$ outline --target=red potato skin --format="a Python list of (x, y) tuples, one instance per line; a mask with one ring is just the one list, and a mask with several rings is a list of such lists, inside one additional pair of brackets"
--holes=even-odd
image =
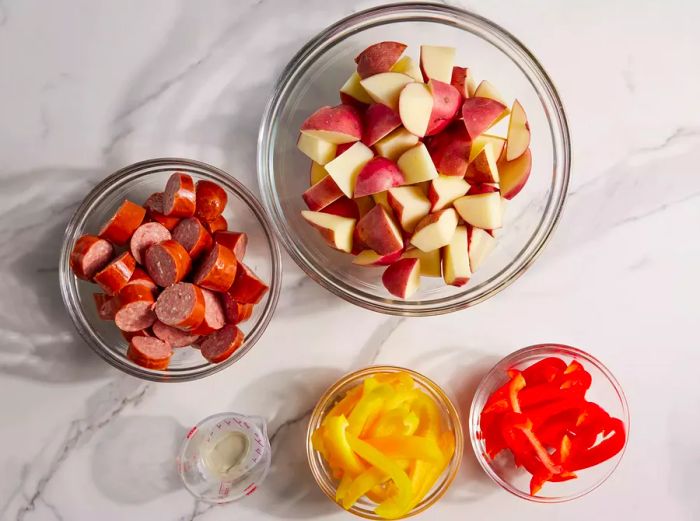
[[(211, 234), (207, 230), (198, 218), (192, 216), (191, 218), (183, 219), (173, 231), (173, 238), (184, 246), (192, 259), (196, 259), (201, 254), (209, 250), (212, 246), (214, 242)], [(188, 250), (179, 234), (183, 232), (183, 228), (180, 228), (180, 232), (178, 232), (178, 227), (183, 227), (188, 225), (195, 226), (197, 231), (197, 238), (190, 248)], [(186, 222), (188, 224), (182, 224)]]
[(222, 213), (226, 206), (228, 200), (226, 191), (220, 186), (212, 181), (205, 180), (201, 180), (196, 183), (196, 205), (195, 216), (204, 221), (212, 221)]
[(174, 172), (169, 178), (164, 192), (163, 203), (163, 214), (170, 217), (190, 217), (194, 215), (196, 208), (196, 194), (194, 182), (191, 176), (178, 172)]
[[(396, 238), (390, 229), (387, 220), (392, 217), (381, 205), (377, 205), (364, 216), (357, 224), (357, 228), (359, 236), (368, 247), (381, 255), (387, 255), (403, 249), (404, 245), (400, 238)], [(377, 237), (386, 237), (387, 241), (378, 240)], [(386, 232), (380, 233), (383, 229)]]
[(403, 43), (392, 41), (384, 41), (370, 46), (360, 53), (355, 59), (358, 74), (363, 79), (376, 74), (390, 71), (392, 67), (400, 58), (407, 46)]
[(130, 252), (124, 252), (94, 276), (94, 280), (104, 291), (107, 294), (111, 296), (116, 295), (129, 281), (135, 269), (136, 263)]
[(487, 184), (475, 184), (471, 185), (466, 195), (475, 195), (487, 193), (497, 192), (500, 190), (494, 186)]
[(360, 237), (357, 227), (353, 230), (353, 243), (351, 253), (353, 255), (358, 255), (362, 251), (369, 248)]
[(474, 161), (470, 163), (467, 169), (464, 179), (471, 185), (483, 183), (487, 183), (498, 182), (494, 180), (490, 173), (486, 173), (478, 168), (477, 169), (476, 163), (476, 159), (482, 159), (481, 153)]
[(243, 232), (225, 231), (219, 231), (214, 234), (214, 241), (232, 250), (237, 260), (241, 261), (244, 259), (247, 248), (248, 238), (247, 234)]
[[(146, 259), (145, 265), (149, 275), (159, 286), (166, 287), (177, 283), (183, 280), (191, 270), (192, 264), (191, 258), (182, 245), (176, 241), (171, 239), (152, 246), (146, 251), (145, 259)], [(150, 266), (151, 262), (150, 259), (153, 254), (151, 252), (156, 249), (159, 249), (167, 253), (172, 259), (175, 265), (176, 271), (174, 277), (170, 280), (163, 279), (155, 270), (155, 266)]]
[(327, 130), (337, 132), (341, 132), (360, 140), (362, 136), (362, 125), (360, 116), (357, 110), (353, 107), (348, 105), (341, 104), (334, 107), (326, 106), (320, 108), (305, 120), (301, 127), (300, 131), (311, 130)]
[(134, 232), (143, 221), (146, 213), (144, 208), (126, 199), (117, 210), (111, 219), (104, 225), (99, 234), (100, 237), (120, 246), (126, 245)]
[[(216, 244), (203, 261), (193, 279), (194, 283), (204, 288), (220, 292), (227, 291), (235, 281), (238, 262), (235, 256), (231, 250), (220, 244)], [(210, 263), (210, 259), (215, 262), (206, 270), (206, 265)]]
[(505, 105), (495, 100), (488, 98), (475, 97), (465, 99), (462, 108), (462, 115), (465, 127), (470, 138), (473, 140), (490, 127), (501, 115), (506, 109)]
[(405, 258), (397, 261), (390, 265), (384, 272), (382, 276), (382, 282), (386, 289), (393, 295), (399, 298), (405, 298), (405, 283), (419, 261), (417, 258)]
[(302, 196), (308, 208), (313, 211), (319, 211), (337, 200), (344, 195), (331, 176), (328, 175), (305, 191)]
[[(104, 268), (109, 262), (115, 250), (109, 242), (95, 235), (82, 235), (76, 242), (71, 253), (69, 263), (71, 269), (76, 277), (85, 280), (92, 280), (95, 274)], [(90, 271), (86, 271), (87, 267), (84, 263), (91, 249), (97, 247), (102, 247), (110, 255), (105, 255), (101, 262), (90, 267)]]
[(219, 215), (217, 218), (212, 221), (206, 221), (202, 223), (205, 228), (212, 234), (214, 234), (219, 231), (224, 231), (228, 230), (228, 224), (226, 220), (223, 215)]
[(228, 292), (231, 297), (238, 302), (245, 304), (258, 304), (269, 288), (263, 281), (256, 276), (254, 272), (243, 263), (239, 263), (236, 278), (232, 286)]
[(336, 149), (336, 152), (335, 157), (339, 156), (353, 145), (355, 143), (342, 143), (344, 144), (339, 144)]
[(227, 322), (236, 325), (249, 319), (252, 315), (254, 305), (249, 303), (247, 304), (238, 302), (228, 293), (221, 294), (221, 297), (225, 316)]
[(443, 131), (451, 122), (460, 109), (460, 103), (462, 99), (457, 89), (452, 85), (436, 80), (432, 79), (429, 83), (433, 97), (433, 106), (426, 134), (428, 136), (435, 135)]
[(359, 209), (354, 200), (350, 199), (343, 195), (343, 196), (331, 204), (320, 210), (321, 212), (354, 219), (359, 219)]
[(464, 177), (466, 173), (468, 165), (468, 160), (471, 148), (471, 141), (464, 127), (460, 122), (450, 126), (441, 133), (426, 141), (426, 146), (439, 173), (443, 175)]
[(399, 115), (395, 113), (392, 109), (381, 103), (374, 103), (368, 107), (363, 116), (363, 132), (362, 141), (366, 146), (371, 146), (397, 128), (402, 124)]
[(385, 191), (393, 187), (399, 186), (403, 184), (405, 180), (403, 174), (398, 167), (392, 160), (382, 157), (375, 157), (367, 162), (358, 175), (356, 182), (353, 196), (357, 198)]
[(468, 85), (469, 69), (464, 67), (454, 66), (452, 72), (451, 83), (457, 90), (463, 99), (469, 98)]
[(504, 198), (510, 200), (520, 193), (530, 176), (532, 165), (532, 159), (529, 147), (524, 154), (512, 161), (500, 160), (497, 164), (499, 170), (501, 191)]
[(367, 108), (367, 104), (361, 101), (356, 99), (348, 94), (343, 92), (339, 92), (339, 97), (342, 104), (350, 106), (354, 108), (360, 112)]

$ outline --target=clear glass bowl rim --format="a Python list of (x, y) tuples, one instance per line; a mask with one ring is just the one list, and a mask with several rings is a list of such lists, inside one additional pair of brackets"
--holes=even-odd
[[(422, 502), (418, 505), (403, 518), (411, 517), (424, 511), (441, 499), (447, 491), (455, 479), (461, 466), (465, 442), (464, 433), (459, 412), (450, 398), (438, 384), (424, 375), (408, 368), (388, 365), (376, 365), (366, 367), (349, 373), (343, 376), (327, 389), (319, 399), (311, 414), (306, 433), (306, 449), (308, 463), (315, 480), (320, 488), (333, 503), (342, 508), (335, 500), (335, 490), (332, 479), (323, 469), (318, 466), (314, 457), (315, 451), (312, 442), (312, 435), (323, 419), (323, 415), (342, 387), (355, 382), (360, 382), (365, 378), (378, 373), (389, 372), (406, 372), (412, 376), (415, 381), (428, 388), (438, 396), (440, 400), (438, 404), (444, 414), (448, 416), (454, 428), (455, 442), (455, 451), (447, 469), (448, 473), (442, 480), (438, 489), (432, 493), (430, 501)], [(353, 506), (347, 512), (366, 519), (381, 519), (376, 516), (367, 515)]]
[[(621, 385), (611, 372), (602, 362), (592, 355), (578, 348), (563, 344), (551, 343), (545, 343), (528, 346), (513, 352), (497, 362), (481, 380), (478, 386), (471, 404), (468, 422), (471, 444), (476, 458), (488, 476), (501, 487), (514, 495), (526, 500), (538, 503), (561, 503), (570, 501), (583, 497), (598, 488), (612, 475), (619, 465), (629, 442), (630, 434), (630, 420), (628, 403)], [(581, 359), (593, 366), (603, 374), (619, 398), (622, 410), (622, 418), (626, 431), (625, 445), (620, 453), (616, 457), (616, 462), (597, 482), (583, 490), (571, 495), (556, 497), (548, 497), (532, 496), (512, 486), (497, 475), (480, 449), (478, 435), (478, 422), (481, 411), (477, 411), (477, 403), (482, 395), (487, 392), (485, 388), (487, 382), (524, 358), (533, 355), (555, 355), (560, 354)]]
[[(235, 178), (226, 172), (204, 162), (182, 158), (155, 158), (142, 161), (126, 166), (107, 176), (86, 195), (68, 223), (62, 245), (59, 266), (59, 281), (63, 302), (77, 331), (90, 348), (111, 365), (128, 374), (146, 380), (160, 382), (186, 382), (205, 377), (220, 371), (231, 365), (244, 356), (260, 338), (269, 324), (277, 305), (281, 287), (281, 252), (264, 209), (251, 192)], [(228, 359), (218, 364), (207, 364), (195, 371), (186, 368), (175, 370), (157, 371), (139, 367), (128, 362), (125, 357), (116, 355), (94, 332), (79, 306), (76, 288), (78, 284), (70, 279), (75, 278), (69, 269), (69, 262), (71, 237), (76, 234), (77, 228), (96, 199), (101, 197), (117, 183), (130, 176), (137, 176), (140, 172), (158, 168), (170, 168), (174, 170), (192, 168), (200, 171), (222, 183), (242, 200), (255, 216), (260, 224), (270, 253), (271, 273), (269, 295), (260, 318), (247, 336), (243, 345)]]
[[(336, 295), (358, 306), (386, 314), (408, 316), (429, 316), (454, 312), (477, 304), (489, 298), (511, 284), (524, 273), (540, 254), (548, 242), (558, 223), (566, 197), (570, 177), (571, 153), (569, 129), (563, 105), (553, 82), (533, 54), (513, 35), (490, 20), (460, 8), (439, 4), (419, 2), (390, 4), (360, 11), (340, 20), (322, 31), (302, 47), (280, 74), (263, 116), (258, 137), (257, 169), (262, 201), (270, 215), (278, 238), (295, 262), (308, 276)], [(539, 96), (547, 115), (555, 156), (552, 190), (538, 227), (518, 256), (493, 277), (477, 286), (484, 286), (500, 278), (497, 283), (472, 293), (459, 293), (436, 299), (426, 304), (419, 301), (401, 301), (381, 298), (353, 287), (337, 277), (328, 278), (315, 269), (288, 229), (282, 207), (274, 190), (273, 145), (277, 129), (275, 116), (295, 76), (303, 72), (313, 61), (314, 56), (325, 52), (326, 48), (360, 31), (390, 21), (438, 21), (462, 28), (467, 25), (480, 31), (477, 35), (492, 44), (512, 60), (526, 76)], [(520, 266), (507, 276), (501, 276), (519, 262)]]

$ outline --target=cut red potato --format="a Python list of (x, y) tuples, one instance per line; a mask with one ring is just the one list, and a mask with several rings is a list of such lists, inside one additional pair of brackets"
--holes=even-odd
[(145, 264), (146, 270), (155, 283), (162, 287), (167, 287), (182, 281), (190, 271), (192, 263), (189, 255), (183, 246), (178, 242), (171, 239), (151, 246), (146, 250), (145, 259)]
[(79, 278), (85, 280), (92, 280), (95, 275), (109, 264), (113, 257), (114, 253), (114, 249), (111, 243), (106, 240), (94, 235), (82, 235), (76, 242), (70, 255), (69, 264), (72, 271)]
[(321, 180), (328, 175), (328, 173), (323, 166), (319, 164), (312, 160), (309, 177), (310, 179), (309, 185), (312, 186), (317, 183)]
[(423, 76), (419, 66), (413, 59), (408, 56), (404, 56), (399, 59), (391, 68), (391, 72), (395, 72), (404, 74), (409, 76), (416, 81), (423, 82)]
[(384, 192), (377, 193), (372, 196), (375, 205), (381, 205), (389, 214), (393, 214), (393, 210), (390, 205), (388, 201), (388, 191)]
[(352, 198), (357, 178), (360, 172), (367, 162), (372, 159), (374, 155), (371, 149), (362, 143), (358, 141), (347, 150), (337, 157), (325, 165), (326, 170), (331, 178), (332, 178), (340, 189), (347, 197)]
[(406, 130), (417, 136), (421, 137), (425, 136), (430, 122), (434, 104), (433, 95), (429, 86), (421, 82), (413, 82), (408, 84), (402, 89), (399, 99), (399, 113), (401, 122)]
[(308, 208), (313, 211), (319, 211), (332, 203), (344, 195), (336, 183), (330, 175), (325, 177), (305, 191), (302, 196)]
[(204, 318), (200, 325), (190, 332), (195, 335), (207, 335), (222, 328), (226, 322), (225, 314), (223, 306), (218, 296), (218, 294), (205, 288), (200, 288), (203, 294), (205, 309)]
[(492, 83), (484, 79), (478, 86), (474, 92), (474, 97), (478, 97), (491, 99), (496, 101), (505, 106), (506, 106), (504, 116), (507, 115), (508, 111), (506, 103), (501, 95)]
[(465, 196), (454, 201), (454, 208), (465, 222), (479, 228), (492, 230), (502, 227), (502, 212), (501, 197), (499, 192), (491, 192)]
[(386, 289), (393, 295), (399, 298), (405, 299), (410, 297), (418, 290), (420, 283), (420, 260), (416, 258), (405, 258), (397, 261), (390, 265), (384, 272), (382, 276), (382, 281)]
[(362, 136), (362, 123), (358, 111), (353, 107), (342, 104), (334, 107), (326, 106), (319, 109), (306, 119), (301, 126), (302, 133), (336, 145), (358, 141)]
[(231, 297), (238, 302), (246, 304), (258, 304), (269, 288), (262, 280), (258, 278), (254, 272), (243, 263), (239, 263), (239, 267), (237, 271), (237, 275), (233, 285), (228, 292)]
[(156, 222), (162, 225), (171, 232), (178, 223), (180, 219), (176, 217), (167, 216), (163, 214), (163, 192), (156, 192), (158, 193), (151, 194), (144, 204), (144, 208), (147, 210), (146, 217), (150, 221)]
[(248, 320), (252, 315), (254, 308), (253, 304), (237, 302), (229, 293), (224, 293), (220, 295), (223, 307), (225, 319), (227, 323), (238, 324)]
[(192, 259), (196, 259), (201, 254), (210, 249), (214, 242), (212, 236), (197, 217), (192, 217), (181, 220), (173, 231), (172, 238), (183, 246)]
[(399, 116), (390, 108), (380, 103), (374, 103), (367, 108), (363, 115), (364, 127), (362, 140), (367, 146), (371, 146), (400, 126), (402, 122)]
[(205, 307), (204, 295), (201, 289), (197, 286), (193, 284), (185, 282), (180, 282), (163, 290), (156, 301), (155, 308), (155, 312), (157, 319), (167, 325), (175, 327), (184, 331), (193, 331), (201, 324), (204, 319)]
[(523, 155), (528, 148), (530, 143), (530, 130), (526, 114), (521, 104), (516, 100), (513, 105), (509, 122), (507, 137), (506, 156), (506, 161), (512, 161)]
[(440, 174), (447, 176), (455, 176), (462, 177), (465, 175), (468, 165), (468, 158), (471, 146), (471, 141), (464, 126), (460, 121), (455, 124), (450, 126), (441, 133), (436, 136), (432, 137), (427, 146), (435, 167)]
[(112, 217), (102, 228), (98, 234), (100, 238), (107, 240), (118, 246), (125, 246), (134, 232), (143, 221), (146, 213), (146, 209), (128, 200), (125, 200), (120, 206)]
[(373, 197), (369, 196), (365, 196), (363, 197), (356, 197), (354, 200), (355, 204), (357, 205), (359, 218), (360, 218), (367, 214), (375, 205)]
[(458, 66), (454, 66), (450, 83), (456, 88), (463, 99), (465, 99), (474, 95), (476, 88), (475, 82), (468, 68)]
[(465, 127), (470, 138), (473, 140), (496, 123), (502, 116), (506, 107), (505, 105), (492, 99), (480, 97), (474, 97), (465, 99), (462, 108), (462, 115)]
[(468, 234), (466, 226), (457, 226), (451, 239), (448, 244), (444, 247), (442, 252), (443, 260), (442, 272), (445, 283), (449, 285), (460, 287), (468, 283), (472, 273), (468, 251)]
[(353, 264), (364, 266), (384, 266), (389, 265), (401, 258), (402, 254), (401, 250), (385, 255), (381, 255), (370, 249), (364, 249), (353, 259)]
[(471, 184), (486, 183), (499, 183), (499, 173), (496, 160), (491, 145), (486, 145), (469, 166), (465, 175), (465, 180)]
[(463, 178), (454, 176), (446, 176), (442, 175), (431, 181), (428, 190), (428, 200), (431, 206), (429, 211), (434, 212), (441, 210), (451, 205), (457, 199), (465, 195), (469, 189), (470, 185)]
[(429, 121), (425, 135), (431, 136), (442, 132), (451, 122), (460, 109), (462, 99), (457, 89), (449, 83), (445, 83), (431, 78), (429, 85), (433, 100), (432, 109), (430, 114)]
[(227, 324), (215, 333), (208, 335), (200, 345), (200, 350), (203, 357), (212, 363), (220, 363), (228, 358), (243, 344), (244, 338), (243, 332), (233, 324)]
[(427, 252), (441, 248), (450, 242), (458, 223), (456, 211), (452, 208), (447, 208), (435, 213), (430, 214), (423, 218), (417, 225), (413, 235), (410, 240), (411, 244), (421, 250)]
[[(492, 148), (493, 156), (497, 161), (501, 159), (504, 149), (505, 151), (506, 140), (501, 137), (488, 134), (481, 134), (472, 142), (469, 154), (469, 161), (474, 162), (477, 157), (485, 147), (489, 146)], [(482, 162), (476, 166), (480, 169), (484, 166)]]
[(208, 233), (213, 234), (219, 231), (224, 231), (228, 230), (228, 225), (227, 221), (223, 215), (220, 215), (211, 221), (206, 221), (202, 222), (203, 226), (210, 232)]
[(148, 336), (135, 335), (129, 341), (129, 346), (127, 350), (127, 357), (132, 361), (138, 365), (149, 369), (162, 370), (167, 369), (172, 353), (172, 347), (161, 339)]
[(437, 249), (429, 252), (424, 252), (416, 248), (412, 248), (407, 250), (402, 254), (402, 258), (416, 258), (420, 260), (420, 275), (426, 277), (439, 278), (442, 276), (441, 267), (441, 250)]
[(407, 46), (403, 43), (392, 41), (384, 41), (370, 46), (360, 53), (355, 59), (357, 66), (357, 74), (363, 79), (379, 73), (390, 71), (400, 58)]
[(430, 212), (431, 204), (421, 188), (418, 186), (403, 186), (389, 189), (387, 199), (389, 204), (397, 217), (402, 228), (407, 232), (413, 232), (418, 222)]
[(343, 195), (339, 199), (321, 210), (321, 212), (357, 220), (360, 218), (358, 206), (356, 200), (348, 198)]
[(93, 297), (98, 314), (99, 317), (103, 320), (114, 320), (115, 315), (119, 307), (119, 301), (117, 297), (107, 295), (103, 293), (93, 293)]
[(404, 184), (413, 184), (434, 179), (438, 177), (438, 173), (426, 147), (424, 143), (420, 143), (406, 151), (399, 157), (397, 164), (404, 176)]
[(192, 281), (200, 287), (215, 291), (222, 292), (227, 291), (231, 286), (235, 280), (238, 263), (235, 256), (231, 250), (217, 242), (203, 260), (194, 275)]
[(163, 195), (163, 214), (167, 216), (176, 217), (190, 217), (194, 215), (196, 208), (196, 194), (194, 182), (190, 175), (176, 172), (171, 175), (167, 182)]
[(474, 195), (483, 194), (487, 193), (500, 192), (499, 185), (494, 183), (484, 183), (478, 184), (471, 185), (466, 195)]
[(136, 284), (131, 284), (123, 287), (120, 291), (118, 297), (119, 307), (115, 314), (114, 319), (116, 325), (120, 330), (128, 332), (140, 331), (152, 326), (156, 318), (155, 314), (153, 310), (154, 299), (152, 291), (148, 288), (142, 285)]
[(174, 348), (178, 348), (190, 346), (200, 339), (200, 335), (195, 334), (183, 331), (174, 327), (167, 325), (157, 320), (153, 323), (152, 330), (155, 336), (160, 339), (169, 344)]
[(243, 232), (225, 231), (219, 231), (214, 234), (214, 241), (230, 249), (235, 255), (236, 259), (240, 261), (244, 259), (248, 242), (248, 238), (247, 234)]
[(212, 221), (222, 214), (227, 204), (228, 199), (226, 191), (220, 186), (212, 181), (205, 180), (201, 180), (196, 183), (196, 205), (195, 216), (204, 221)]
[(297, 143), (297, 148), (313, 161), (321, 165), (325, 165), (336, 157), (336, 151), (337, 145), (302, 132), (299, 136)]
[(326, 242), (332, 247), (341, 251), (350, 252), (352, 249), (352, 238), (356, 220), (349, 218), (321, 212), (306, 211), (302, 211), (302, 217), (318, 230)]
[(455, 53), (455, 49), (450, 47), (426, 45), (422, 45), (420, 49), (420, 66), (425, 81), (432, 79), (447, 83), (451, 81)]
[(404, 177), (395, 162), (383, 157), (375, 157), (365, 164), (357, 177), (354, 189), (354, 197), (357, 198), (382, 192), (394, 187), (401, 186), (404, 182)]
[(402, 250), (404, 246), (402, 233), (390, 215), (381, 205), (377, 205), (361, 219), (357, 224), (358, 233), (363, 243), (376, 252), (381, 255), (387, 255)]
[(479, 228), (468, 226), (469, 244), (469, 259), (471, 271), (474, 272), (481, 266), (484, 260), (496, 246), (496, 239), (487, 231)]
[(145, 251), (154, 244), (168, 240), (172, 238), (169, 230), (161, 224), (156, 222), (150, 222), (140, 225), (133, 233), (130, 240), (130, 250), (137, 263), (142, 264)]
[(419, 143), (419, 138), (404, 128), (400, 127), (385, 137), (379, 140), (374, 146), (374, 148), (380, 156), (396, 161), (403, 153), (414, 146)]
[(342, 103), (350, 105), (367, 105), (372, 103), (372, 98), (369, 96), (360, 83), (361, 78), (357, 72), (354, 72), (343, 85), (340, 89), (340, 98)]
[(136, 263), (134, 258), (130, 252), (124, 252), (97, 273), (95, 275), (93, 279), (103, 290), (107, 295), (116, 295), (129, 281), (135, 269)]
[(366, 249), (368, 249), (368, 247), (362, 240), (359, 236), (359, 233), (356, 225), (352, 235), (352, 248), (350, 252), (353, 255), (357, 255)]
[(525, 185), (530, 175), (532, 163), (531, 153), (528, 148), (522, 155), (512, 161), (502, 161), (498, 163), (500, 178), (500, 186), (503, 198), (510, 200), (518, 194)]
[(370, 96), (374, 102), (384, 104), (394, 111), (398, 110), (399, 97), (401, 92), (405, 85), (414, 82), (413, 78), (405, 74), (393, 72), (383, 72), (361, 80), (361, 85)]

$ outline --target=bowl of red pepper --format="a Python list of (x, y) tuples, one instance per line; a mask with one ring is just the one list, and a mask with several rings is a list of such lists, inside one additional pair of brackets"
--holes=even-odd
[(542, 344), (524, 348), (509, 355), (496, 364), (480, 383), (473, 399), (469, 421), (471, 442), (477, 458), (486, 473), (500, 486), (519, 497), (536, 502), (552, 503), (569, 501), (583, 496), (600, 486), (616, 469), (624, 453), (629, 433), (629, 410), (623, 390), (611, 372), (595, 357), (577, 348), (558, 344)]

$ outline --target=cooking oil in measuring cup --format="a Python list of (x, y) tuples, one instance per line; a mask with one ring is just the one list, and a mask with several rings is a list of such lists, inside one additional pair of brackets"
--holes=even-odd
[(234, 413), (221, 413), (207, 418), (191, 429), (186, 438), (178, 459), (178, 470), (185, 486), (198, 499), (213, 503), (223, 503), (237, 500), (254, 493), (266, 476), (271, 462), (271, 452), (264, 419), (257, 417), (244, 416)]

